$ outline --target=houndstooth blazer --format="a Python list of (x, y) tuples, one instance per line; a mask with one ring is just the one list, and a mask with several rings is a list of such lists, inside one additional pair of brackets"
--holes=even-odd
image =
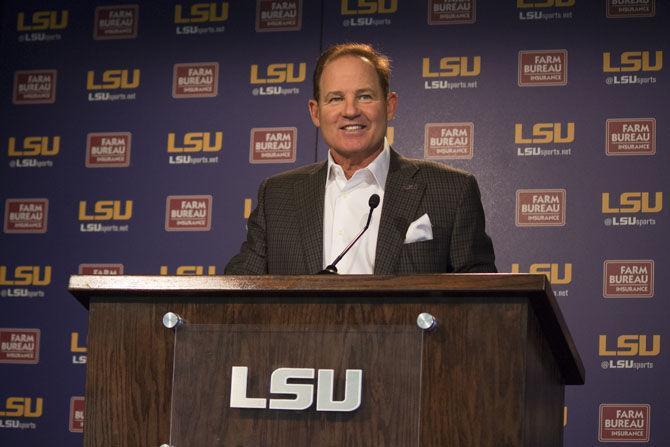
[[(390, 165), (386, 183), (377, 243), (374, 273), (379, 275), (460, 272), (496, 272), (492, 241), (485, 232), (485, 220), (478, 187), (473, 175), (436, 163), (405, 158), (391, 149)], [(233, 257), (225, 268), (225, 274), (252, 275), (262, 274), (291, 275), (318, 273), (323, 267), (323, 220), (327, 162), (321, 162), (276, 175), (263, 181), (259, 189), (258, 202), (248, 221), (247, 239), (242, 245), (240, 253)], [(433, 240), (404, 244), (405, 237), (409, 224), (424, 214), (428, 214), (432, 224)]]

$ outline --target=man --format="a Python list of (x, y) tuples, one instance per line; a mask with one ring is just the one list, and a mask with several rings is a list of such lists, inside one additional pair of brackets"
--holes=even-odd
[(385, 138), (388, 122), (395, 116), (398, 100), (397, 94), (389, 90), (390, 67), (388, 58), (378, 53), (368, 44), (343, 44), (329, 48), (320, 56), (313, 76), (314, 96), (309, 102), (309, 114), (329, 148), (328, 161), (303, 167), (265, 179), (260, 187), (257, 206), (248, 220), (248, 234), (240, 253), (231, 259), (225, 270), (226, 274), (274, 274), (285, 275), (317, 273), (332, 262), (365, 225), (369, 211), (368, 200), (373, 193), (382, 198), (367, 231), (337, 265), (338, 273), (398, 274), (460, 272), (495, 272), (493, 246), (485, 231), (485, 221), (477, 183), (472, 175), (436, 163), (406, 159), (390, 148)]

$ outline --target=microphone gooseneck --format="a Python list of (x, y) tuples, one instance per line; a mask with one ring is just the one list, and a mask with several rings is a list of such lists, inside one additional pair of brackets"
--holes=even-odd
[(342, 252), (333, 262), (324, 269), (319, 272), (319, 274), (336, 274), (338, 273), (336, 265), (344, 256), (351, 248), (361, 237), (369, 227), (374, 209), (379, 205), (380, 201), (380, 196), (377, 194), (372, 194), (369, 199), (368, 204), (370, 208), (366, 224), (356, 237)]

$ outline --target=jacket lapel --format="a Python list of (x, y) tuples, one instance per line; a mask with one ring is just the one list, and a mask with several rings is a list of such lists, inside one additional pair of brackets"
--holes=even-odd
[(323, 267), (323, 216), (327, 162), (320, 165), (315, 166), (314, 170), (306, 175), (304, 179), (296, 183), (294, 190), (294, 201), (301, 225), (302, 242), (306, 270), (304, 274), (313, 274), (319, 272)]
[(376, 250), (374, 273), (380, 275), (389, 275), (395, 273), (408, 226), (415, 218), (416, 211), (426, 188), (425, 183), (414, 178), (419, 168), (410, 161), (406, 160), (392, 149), (391, 154), (389, 172), (386, 183)]

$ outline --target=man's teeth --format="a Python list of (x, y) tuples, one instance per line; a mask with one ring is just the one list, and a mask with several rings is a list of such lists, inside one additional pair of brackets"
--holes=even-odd
[(344, 127), (345, 130), (359, 130), (363, 128), (363, 126), (361, 125), (349, 125)]

